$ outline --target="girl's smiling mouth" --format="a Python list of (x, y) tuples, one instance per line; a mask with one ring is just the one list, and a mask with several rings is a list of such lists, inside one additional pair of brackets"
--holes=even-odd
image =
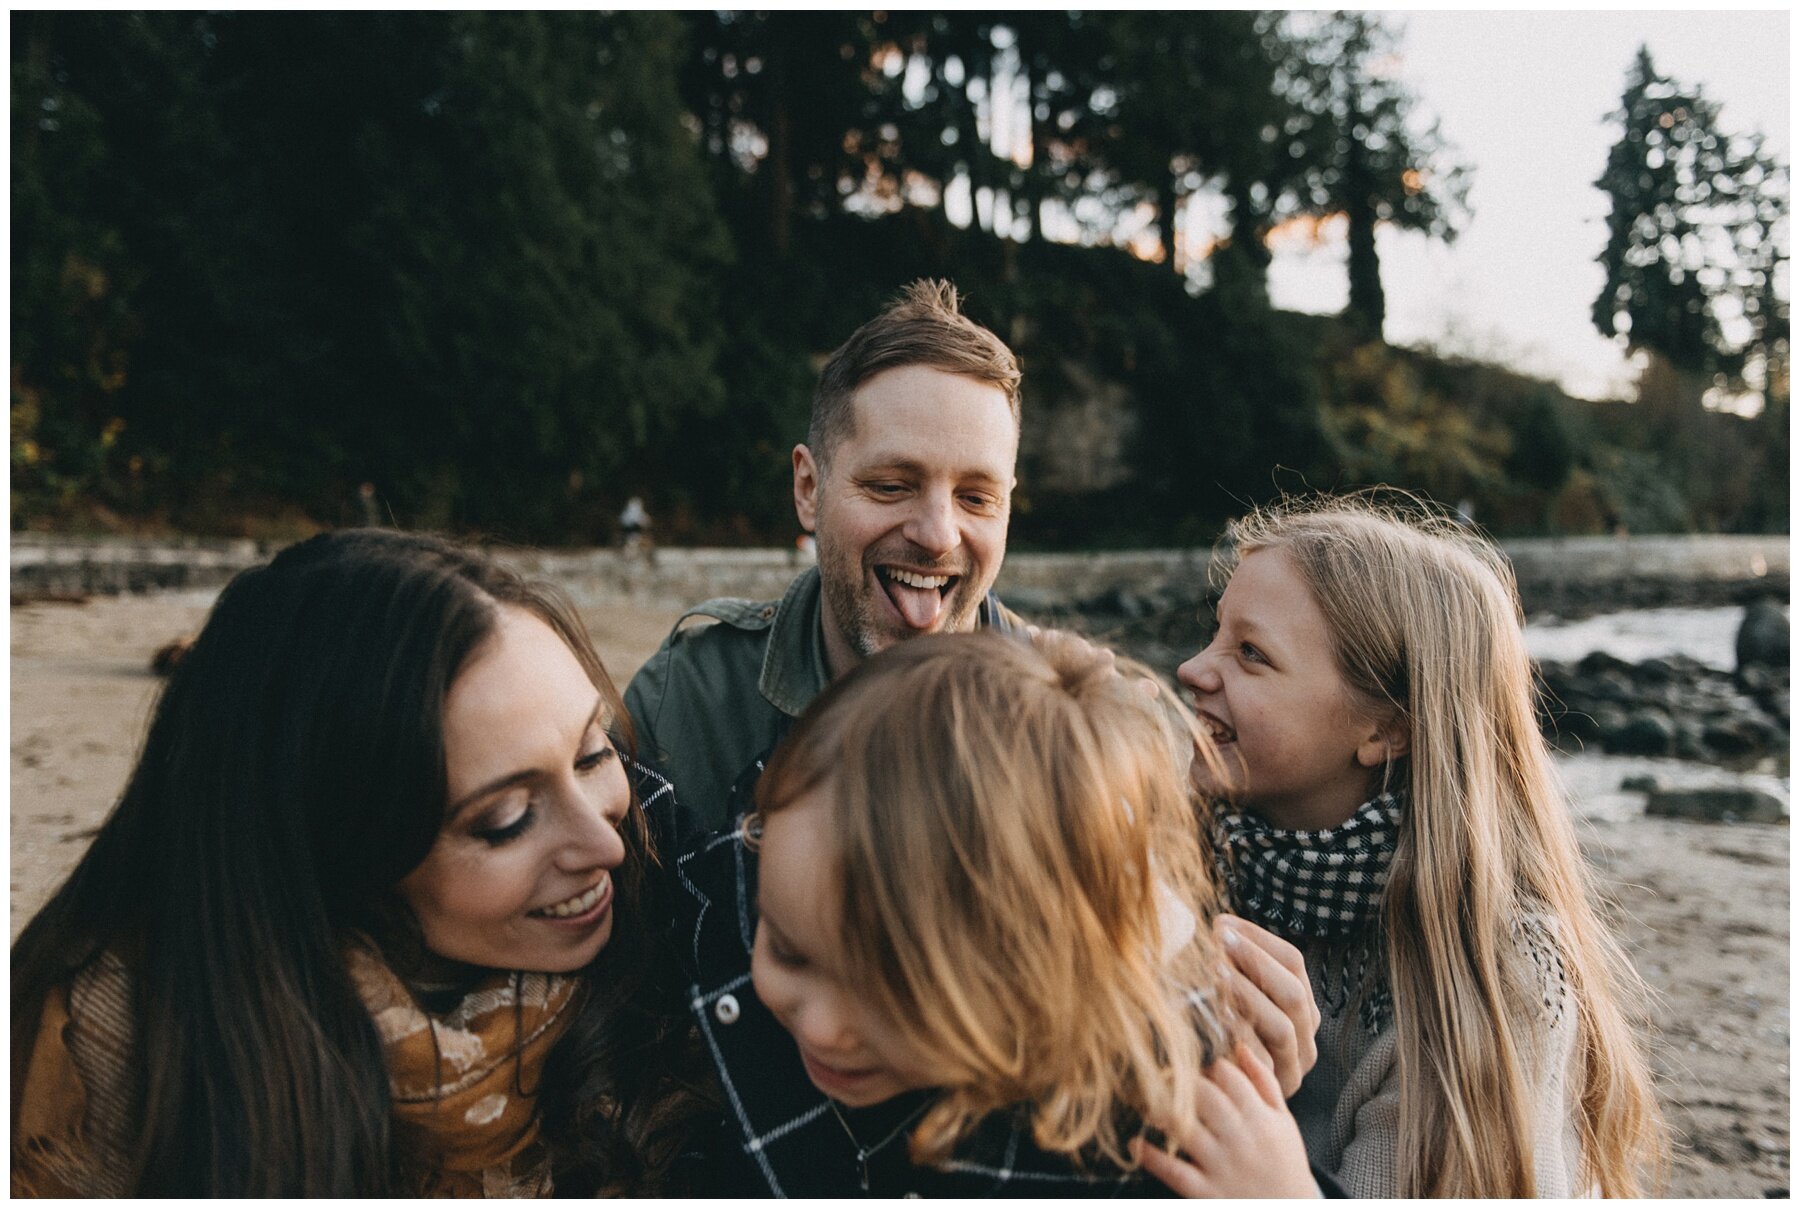
[(1235, 730), (1206, 710), (1196, 707), (1196, 713), (1199, 720), (1205, 728), (1209, 737), (1215, 744), (1222, 745), (1234, 743), (1237, 737)]

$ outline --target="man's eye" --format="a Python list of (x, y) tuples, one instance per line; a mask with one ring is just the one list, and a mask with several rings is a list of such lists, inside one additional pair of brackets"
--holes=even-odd
[(1261, 663), (1267, 663), (1266, 659), (1257, 647), (1249, 642), (1239, 643), (1239, 653), (1246, 661)]

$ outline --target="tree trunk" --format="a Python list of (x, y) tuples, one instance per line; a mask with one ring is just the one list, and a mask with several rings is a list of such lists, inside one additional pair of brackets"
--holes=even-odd
[(1176, 245), (1176, 225), (1179, 200), (1176, 181), (1170, 171), (1159, 184), (1156, 201), (1160, 239), (1165, 263), (1178, 276), (1183, 274), (1183, 267), (1177, 264)]
[(1238, 274), (1237, 288), (1253, 303), (1266, 308), (1268, 301), (1267, 273), (1272, 257), (1263, 239), (1263, 216), (1257, 212), (1247, 186), (1228, 181), (1225, 190), (1232, 206), (1231, 221), (1232, 227), (1230, 248), (1235, 260), (1232, 271)]
[(1029, 166), (1024, 169), (1021, 178), (1021, 189), (1025, 203), (1023, 213), (1026, 223), (1024, 242), (1035, 243), (1041, 238), (1042, 210), (1046, 189), (1048, 135), (1047, 122), (1041, 121), (1038, 113), (1039, 89), (1044, 73), (1031, 49), (1021, 41), (1020, 59), (1026, 78), (1026, 101), (1028, 109), (1031, 154)]
[(778, 258), (785, 258), (790, 248), (792, 219), (794, 205), (791, 102), (786, 71), (786, 54), (778, 38), (770, 41), (768, 62), (771, 115), (768, 132), (769, 150), (765, 168), (770, 177), (770, 245)]
[[(1364, 148), (1353, 137), (1349, 137), (1345, 166), (1345, 205), (1348, 221), (1348, 256), (1349, 301), (1345, 316), (1362, 339), (1382, 340), (1385, 317), (1385, 301), (1375, 240), (1376, 210), (1374, 200), (1375, 189), (1367, 166)], [(1353, 113), (1346, 127), (1354, 129), (1355, 117)]]

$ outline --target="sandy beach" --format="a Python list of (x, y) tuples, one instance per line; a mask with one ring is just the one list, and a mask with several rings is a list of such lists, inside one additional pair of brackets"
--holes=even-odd
[[(1584, 845), (1621, 913), (1630, 954), (1658, 995), (1652, 1010), (1660, 1093), (1678, 1140), (1669, 1193), (1686, 1197), (1786, 1197), (1789, 1187), (1789, 837), (1787, 826), (1702, 824), (1660, 819), (1633, 818), (1582, 824)], [(11, 609), (12, 817), (11, 911), (14, 936), (67, 872), (124, 783), (161, 681), (149, 672), (150, 655), (163, 641), (196, 631), (211, 603), (211, 592), (144, 597), (96, 597), (85, 603), (29, 603)], [(603, 659), (621, 687), (662, 638), (683, 602), (664, 608), (616, 607), (584, 614)]]

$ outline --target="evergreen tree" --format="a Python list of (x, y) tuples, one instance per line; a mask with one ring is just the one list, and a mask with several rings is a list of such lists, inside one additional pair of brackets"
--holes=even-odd
[(1227, 180), (1244, 189), (1262, 162), (1262, 131), (1278, 117), (1274, 86), (1275, 64), (1266, 54), (1258, 14), (1240, 11), (1187, 11), (1176, 13), (1110, 13), (1105, 21), (1116, 77), (1117, 135), (1107, 154), (1123, 179), (1134, 184), (1154, 206), (1165, 265), (1185, 272), (1185, 259), (1177, 255), (1176, 217), (1189, 197), (1209, 181)]
[(1396, 58), (1395, 36), (1373, 14), (1335, 13), (1314, 28), (1292, 35), (1290, 56), (1281, 77), (1292, 112), (1285, 138), (1299, 150), (1300, 174), (1284, 168), (1281, 177), (1301, 176), (1295, 198), (1300, 212), (1320, 214), (1344, 213), (1348, 227), (1350, 291), (1345, 316), (1364, 338), (1380, 340), (1385, 319), (1385, 300), (1375, 239), (1378, 224), (1385, 223), (1448, 240), (1454, 239), (1466, 208), (1470, 170), (1454, 157), (1434, 121), (1428, 127), (1415, 120), (1416, 100), (1391, 68)]
[(1717, 126), (1718, 108), (1696, 90), (1683, 88), (1656, 71), (1647, 47), (1642, 47), (1629, 73), (1621, 108), (1612, 115), (1624, 128), (1609, 154), (1606, 169), (1596, 183), (1609, 197), (1608, 242), (1600, 257), (1607, 279), (1593, 307), (1594, 324), (1604, 336), (1623, 336), (1629, 349), (1655, 351), (1679, 371), (1710, 378), (1734, 363), (1701, 274), (1709, 259), (1707, 243), (1723, 233), (1715, 224), (1716, 189), (1729, 185), (1730, 147)]
[[(26, 271), (15, 276), (15, 417), (34, 434), (15, 442), (15, 463), (65, 469), (84, 441), (143, 471), (142, 509), (172, 508), (177, 523), (218, 523), (204, 511), (299, 505), (322, 521), (354, 518), (357, 483), (371, 481), (396, 520), (540, 536), (587, 530), (668, 461), (686, 424), (718, 411), (717, 314), (707, 281), (729, 252), (675, 87), (681, 27), (667, 14), (57, 14), (33, 14), (15, 49), (15, 237)], [(20, 130), (21, 113), (54, 113), (55, 129)], [(86, 318), (58, 325), (74, 305)]]
[[(1597, 329), (1649, 357), (1637, 389), (1647, 438), (1703, 527), (1734, 523), (1779, 527), (1787, 509), (1789, 352), (1788, 303), (1776, 287), (1787, 258), (1787, 169), (1767, 153), (1760, 136), (1737, 137), (1720, 126), (1718, 106), (1697, 89), (1659, 74), (1646, 46), (1629, 69), (1621, 107), (1611, 116), (1623, 127), (1597, 185), (1609, 196), (1608, 242), (1599, 259), (1607, 278), (1592, 310)], [(1720, 421), (1733, 431), (1738, 420), (1704, 414), (1705, 393), (1713, 387), (1761, 393), (1762, 407), (1753, 454), (1727, 453), (1745, 440), (1719, 432)], [(1759, 485), (1754, 499), (1736, 502), (1720, 495), (1721, 478), (1737, 475)]]
[(883, 15), (829, 12), (781, 12), (707, 11), (686, 15), (689, 48), (681, 74), (683, 98), (701, 125), (703, 148), (717, 168), (716, 178), (727, 188), (747, 184), (757, 229), (747, 233), (782, 257), (788, 254), (797, 216), (816, 220), (836, 210), (871, 170), (879, 171), (881, 142), (873, 113), (878, 87), (870, 55), (880, 36)]
[[(1609, 196), (1608, 241), (1599, 258), (1607, 278), (1592, 310), (1598, 331), (1649, 357), (1637, 390), (1648, 442), (1691, 507), (1693, 520), (1704, 528), (1729, 523), (1740, 514), (1751, 523), (1777, 523), (1785, 513), (1787, 471), (1788, 315), (1776, 283), (1787, 257), (1787, 171), (1764, 150), (1760, 137), (1739, 138), (1721, 127), (1718, 106), (1701, 92), (1658, 73), (1647, 47), (1642, 47), (1628, 72), (1621, 107), (1610, 116), (1623, 128), (1596, 185)], [(1750, 504), (1721, 499), (1720, 476), (1749, 469), (1741, 455), (1718, 456), (1741, 441), (1720, 431), (1719, 420), (1733, 431), (1740, 421), (1704, 414), (1707, 389), (1743, 390), (1754, 385), (1763, 396), (1761, 463), (1750, 476), (1764, 488)]]

